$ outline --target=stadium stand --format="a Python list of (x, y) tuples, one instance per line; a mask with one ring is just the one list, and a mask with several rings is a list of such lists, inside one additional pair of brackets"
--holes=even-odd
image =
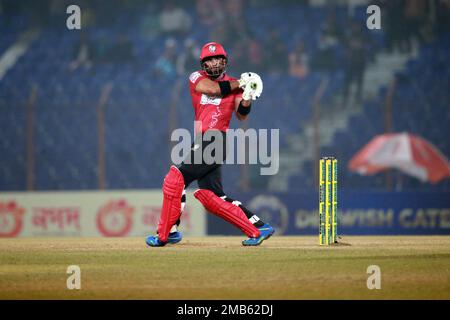
[[(193, 130), (193, 116), (187, 85), (187, 74), (170, 73), (165, 75), (155, 73), (155, 63), (163, 53), (168, 36), (160, 34), (149, 36), (140, 31), (147, 12), (134, 11), (116, 13), (113, 26), (94, 25), (85, 30), (94, 62), (91, 67), (81, 67), (73, 71), (69, 67), (80, 39), (80, 31), (68, 31), (48, 24), (41, 28), (39, 36), (28, 51), (6, 75), (0, 85), (0, 124), (3, 132), (0, 138), (0, 190), (24, 190), (26, 186), (26, 157), (28, 100), (34, 86), (38, 89), (34, 110), (34, 190), (98, 189), (98, 135), (97, 109), (103, 88), (108, 84), (112, 84), (112, 90), (103, 108), (105, 123), (105, 187), (109, 189), (148, 188), (159, 188), (170, 162), (169, 128), (175, 124), (169, 121), (168, 112), (173, 106), (174, 84), (180, 80), (183, 85), (178, 93), (176, 126)], [(448, 35), (445, 42), (440, 38), (422, 47), (418, 58), (410, 62), (406, 70), (397, 76), (398, 86), (394, 100), (395, 130), (418, 133), (436, 144), (446, 155), (450, 154), (449, 139), (442, 139), (450, 116), (448, 105), (450, 70), (445, 60), (449, 55)], [(334, 49), (338, 67), (330, 71), (313, 70), (302, 80), (281, 72), (261, 70), (266, 90), (249, 119), (247, 126), (257, 128), (280, 128), (281, 148), (287, 147), (286, 137), (301, 130), (301, 124), (311, 120), (313, 95), (324, 76), (329, 77), (330, 84), (322, 99), (331, 103), (343, 87), (343, 45), (339, 42)], [(244, 11), (250, 34), (263, 44), (271, 29), (275, 26), (289, 53), (300, 40), (304, 42), (310, 57), (318, 55), (321, 29), (330, 9), (291, 3), (286, 6), (275, 6), (270, 4)], [(382, 90), (377, 97), (364, 100), (364, 113), (352, 119), (346, 130), (335, 135), (333, 147), (325, 151), (334, 154), (345, 163), (363, 143), (375, 134), (383, 132), (381, 109), (384, 94)], [(8, 26), (0, 23), (2, 34), (0, 53), (4, 52), (29, 25), (23, 17), (9, 22)], [(384, 179), (360, 177), (343, 170), (342, 185), (353, 187), (382, 188)], [(124, 36), (131, 42), (132, 54), (129, 60), (110, 61), (118, 36)], [(174, 39), (178, 47), (189, 37), (200, 43), (210, 40), (207, 30), (197, 21), (189, 35), (175, 35)], [(306, 163), (302, 174), (293, 176), (290, 184), (293, 189), (309, 188), (315, 184), (310, 174), (313, 163)], [(224, 185), (240, 190), (240, 169), (225, 168)], [(373, 57), (384, 45), (383, 35), (375, 34), (366, 45)], [(347, 18), (347, 8), (337, 6), (334, 10), (339, 24)], [(236, 75), (246, 71), (233, 66), (233, 47), (228, 49), (231, 57), (230, 73)], [(418, 182), (406, 177), (403, 183), (408, 189), (419, 186)], [(363, 8), (358, 8), (355, 13), (355, 20), (365, 19)], [(196, 10), (185, 8), (194, 21), (198, 20)], [(430, 188), (449, 188), (447, 182)], [(234, 120), (232, 127), (240, 125)], [(290, 32), (293, 27), (299, 32)]]

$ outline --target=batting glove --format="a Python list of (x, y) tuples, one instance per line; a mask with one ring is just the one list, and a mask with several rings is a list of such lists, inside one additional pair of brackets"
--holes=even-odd
[(251, 76), (251, 72), (244, 72), (246, 73), (242, 73), (240, 79), (238, 80), (239, 84), (239, 88), (244, 88), (248, 82), (248, 81)]
[[(263, 84), (262, 80), (259, 75), (255, 73), (251, 73), (251, 74), (247, 80), (247, 83), (244, 90), (245, 96), (249, 97), (253, 100), (255, 100), (259, 98), (262, 93), (263, 89)], [(245, 99), (244, 94), (243, 97)]]
[(253, 100), (254, 91), (251, 87), (251, 85), (249, 82), (245, 87), (242, 96), (243, 100), (249, 101), (247, 100)]

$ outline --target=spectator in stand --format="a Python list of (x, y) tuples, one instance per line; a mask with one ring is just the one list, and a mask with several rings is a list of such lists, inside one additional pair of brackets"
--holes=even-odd
[(118, 63), (121, 63), (134, 62), (134, 52), (133, 45), (131, 41), (127, 35), (121, 34), (117, 39), (117, 40), (111, 51), (111, 56), (110, 54), (111, 61)]
[(450, 0), (439, 0), (436, 5), (435, 14), (435, 29), (438, 34), (442, 34), (449, 31), (450, 29)]
[(428, 12), (427, 2), (422, 0), (406, 0), (405, 11), (405, 29), (406, 33), (405, 48), (407, 52), (411, 52), (413, 44), (412, 42), (415, 40), (421, 43), (425, 40), (422, 33), (422, 28), (426, 20), (427, 10)]
[(288, 55), (287, 51), (286, 46), (282, 40), (277, 29), (275, 28), (271, 28), (268, 35), (266, 43), (266, 48), (268, 48), (265, 59), (267, 67), (270, 72), (281, 73), (286, 73), (288, 66)]
[(321, 31), (324, 36), (327, 40), (327, 42), (333, 45), (337, 45), (339, 42), (343, 40), (344, 36), (342, 29), (343, 29), (339, 24), (336, 17), (336, 12), (334, 8), (333, 8), (329, 15), (327, 16), (326, 20), (321, 29)]
[(319, 36), (318, 45), (318, 49), (316, 54), (311, 62), (313, 70), (329, 73), (334, 71), (336, 67), (336, 57), (335, 53), (336, 47), (336, 43), (333, 38), (328, 37), (324, 34), (322, 32)]
[(231, 51), (233, 52), (232, 59), (229, 64), (233, 68), (233, 72), (239, 74), (246, 71), (244, 69), (246, 68), (249, 62), (247, 58), (247, 54), (248, 46), (247, 42), (240, 40), (238, 40), (233, 43), (232, 49)]
[(9, 27), (13, 26), (15, 13), (19, 9), (19, 5), (16, 1), (10, 0), (9, 0), (0, 1), (0, 21), (3, 21), (3, 23), (6, 28), (11, 28)]
[(404, 0), (380, 0), (381, 11), (385, 12), (386, 20), (386, 36), (387, 50), (390, 52), (396, 51), (397, 49), (401, 49), (403, 45), (405, 34), (406, 33), (404, 29), (405, 28), (404, 7)]
[[(35, 5), (32, 1), (29, 5), (30, 7), (30, 12), (33, 12), (32, 18), (36, 24), (37, 21), (39, 25), (48, 25), (54, 27), (58, 26), (58, 23), (64, 19), (65, 19), (66, 11), (67, 7), (72, 4), (70, 0), (49, 0), (47, 4), (35, 2)], [(36, 7), (32, 6), (36, 5)]]
[[(59, 27), (62, 21), (66, 21), (67, 17), (66, 9), (76, 1), (69, 0), (52, 0), (46, 4), (49, 6), (46, 8), (45, 1), (30, 1), (30, 3), (34, 3), (38, 4), (38, 10), (42, 10), (47, 11), (44, 16), (49, 21), (42, 21), (46, 24), (49, 24), (54, 27)], [(81, 8), (81, 29), (87, 29), (97, 25), (96, 11), (93, 9), (89, 0), (84, 0), (82, 1), (78, 1), (77, 5)]]
[(160, 14), (159, 19), (161, 31), (167, 35), (177, 36), (178, 35), (184, 35), (190, 32), (192, 23), (191, 19), (187, 12), (180, 7), (175, 6), (175, 4), (171, 1), (167, 1), (164, 6), (163, 10)]
[(140, 24), (140, 28), (141, 34), (142, 35), (147, 38), (153, 38), (155, 37), (161, 32), (160, 27), (159, 18), (157, 14), (157, 6), (153, 3), (150, 2), (147, 6), (146, 9), (145, 15)]
[(366, 64), (366, 60), (365, 39), (362, 31), (362, 27), (359, 23), (355, 22), (351, 24), (351, 30), (346, 39), (345, 44), (346, 61), (345, 80), (343, 98), (343, 104), (346, 105), (349, 96), (350, 88), (353, 83), (356, 84), (356, 88), (355, 97), (357, 102), (360, 102), (362, 98), (363, 81)]
[(228, 19), (236, 20), (242, 18), (243, 14), (243, 5), (242, 0), (227, 0), (225, 4), (225, 11)]
[(80, 40), (77, 44), (74, 49), (74, 56), (73, 60), (69, 63), (69, 70), (74, 71), (83, 66), (86, 69), (90, 69), (92, 65), (93, 55), (92, 43), (90, 42), (86, 33), (81, 31), (80, 36)]
[(210, 34), (209, 33), (209, 38), (224, 45), (225, 46), (229, 47), (231, 46), (233, 42), (236, 42), (236, 39), (233, 40), (230, 35), (230, 31), (225, 23), (221, 23), (216, 26), (216, 27), (212, 28)]
[(344, 37), (340, 30), (343, 29), (339, 25), (336, 18), (335, 11), (332, 11), (321, 28), (318, 43), (318, 49), (317, 53), (311, 63), (313, 69), (327, 73), (332, 72), (336, 69), (336, 51), (340, 43)]
[(303, 41), (297, 44), (295, 49), (289, 56), (289, 74), (294, 77), (302, 79), (308, 75), (309, 71), (308, 62), (309, 64), (309, 59), (308, 55), (305, 50), (305, 45)]
[(235, 21), (229, 20), (224, 24), (226, 29), (227, 29), (228, 36), (231, 42), (238, 41), (250, 41), (250, 34), (247, 23), (246, 23), (245, 19), (239, 19)]
[(253, 37), (248, 41), (247, 52), (247, 61), (250, 68), (256, 72), (263, 72), (264, 64), (263, 50), (260, 42), (254, 37)]
[(191, 38), (187, 38), (184, 43), (184, 50), (182, 54), (178, 56), (176, 63), (177, 69), (177, 75), (184, 75), (189, 74), (193, 72), (199, 68), (199, 64), (200, 48), (195, 41)]
[(225, 6), (226, 22), (225, 20), (227, 30), (232, 41), (241, 40), (250, 41), (250, 37), (248, 27), (246, 20), (243, 15), (243, 7), (242, 0), (227, 0)]
[(196, 0), (196, 9), (199, 20), (204, 26), (212, 27), (217, 25), (223, 22), (225, 17), (221, 2), (218, 0)]
[(165, 46), (165, 50), (162, 56), (161, 56), (156, 60), (154, 68), (155, 75), (159, 76), (170, 77), (176, 75), (176, 42), (172, 37), (166, 40)]
[(95, 42), (95, 47), (93, 48), (94, 54), (93, 53), (95, 63), (105, 63), (110, 62), (110, 52), (112, 47), (110, 42), (108, 38), (104, 36), (97, 38)]

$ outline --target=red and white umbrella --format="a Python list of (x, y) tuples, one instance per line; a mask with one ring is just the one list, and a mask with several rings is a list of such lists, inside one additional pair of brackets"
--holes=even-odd
[(448, 160), (434, 145), (420, 137), (412, 134), (405, 133), (382, 134), (375, 137), (356, 154), (349, 162), (349, 169), (364, 175), (371, 175), (389, 168), (396, 168), (425, 182), (426, 181), (436, 183), (445, 178), (450, 176), (450, 165)]

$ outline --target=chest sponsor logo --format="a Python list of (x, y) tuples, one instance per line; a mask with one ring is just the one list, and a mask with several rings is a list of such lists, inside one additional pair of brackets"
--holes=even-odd
[(200, 102), (201, 105), (205, 105), (209, 104), (219, 106), (222, 100), (222, 98), (220, 97), (210, 96), (203, 94), (202, 95)]

